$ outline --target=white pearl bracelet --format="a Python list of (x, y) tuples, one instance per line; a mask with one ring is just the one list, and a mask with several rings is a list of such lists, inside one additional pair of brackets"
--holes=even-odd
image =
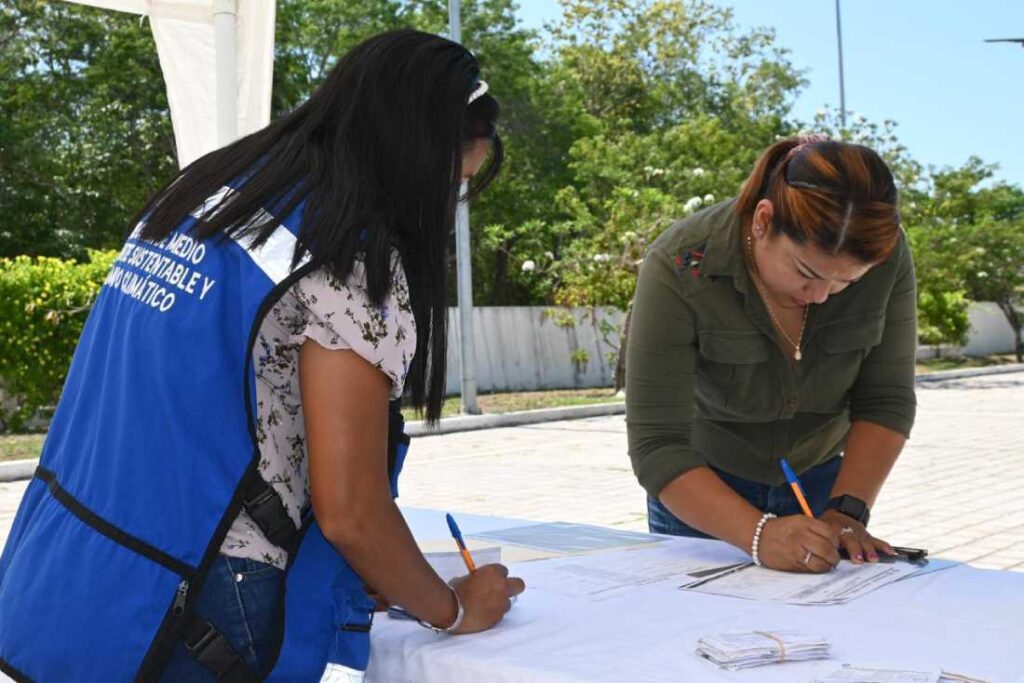
[(778, 517), (774, 514), (765, 512), (761, 517), (756, 527), (752, 541), (751, 554), (754, 563), (758, 566), (762, 566), (759, 556), (759, 544), (761, 535), (764, 527), (768, 520)]

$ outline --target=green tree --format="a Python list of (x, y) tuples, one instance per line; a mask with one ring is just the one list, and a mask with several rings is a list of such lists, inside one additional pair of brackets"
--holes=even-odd
[(364, 39), (383, 31), (417, 24), (417, 14), (412, 3), (395, 0), (363, 0), (356, 2), (341, 0), (279, 0), (276, 9), (274, 78), (272, 96), (272, 118), (285, 114), (303, 102), (323, 80), (339, 57)]
[(700, 2), (564, 0), (562, 21), (550, 30), (555, 42), (549, 64), (548, 88), (565, 104), (554, 111), (577, 113), (561, 127), (576, 136), (567, 152), (567, 179), (553, 196), (557, 216), (529, 224), (531, 250), (519, 250), (519, 263), (533, 265), (518, 277), (535, 282), (535, 291), (547, 291), (555, 303), (579, 305), (615, 305), (625, 309), (634, 289), (636, 266), (650, 243), (669, 223), (703, 205), (735, 195), (759, 152), (778, 137), (794, 131), (787, 118), (792, 99), (803, 81), (769, 30), (739, 31), (733, 24), (731, 11)]
[(1021, 244), (1024, 240), (1024, 192), (1016, 185), (991, 182), (997, 168), (973, 156), (960, 168), (933, 169), (919, 185), (905, 193), (903, 217), (917, 262), (922, 340), (928, 343), (962, 343), (968, 331), (966, 308), (970, 301), (993, 301), (1000, 307), (1017, 336), (1019, 353), (1020, 317), (1015, 308), (1021, 304), (1022, 264)]
[(148, 195), (169, 179), (175, 168), (173, 141), (164, 87), (151, 34), (134, 16), (72, 5), (34, 0), (11, 0), (0, 7), (0, 165), (0, 256), (27, 254), (85, 257), (87, 248), (111, 247), (122, 240), (128, 217), (138, 209)]
[(1024, 321), (1021, 310), (1024, 305), (1024, 220), (982, 220), (968, 228), (968, 242), (970, 246), (966, 253), (965, 264), (965, 278), (968, 294), (974, 300), (995, 302), (1002, 312), (1014, 333), (1016, 360), (1024, 363), (1024, 346), (1022, 342), (1022, 325)]

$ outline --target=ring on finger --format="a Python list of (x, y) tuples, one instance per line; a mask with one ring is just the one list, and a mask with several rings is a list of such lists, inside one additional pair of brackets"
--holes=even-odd
[(840, 535), (846, 535), (855, 533), (853, 528), (848, 526), (844, 526), (840, 531)]
[(803, 563), (806, 567), (809, 563), (813, 555), (813, 553), (809, 551), (808, 551), (804, 557), (803, 559)]

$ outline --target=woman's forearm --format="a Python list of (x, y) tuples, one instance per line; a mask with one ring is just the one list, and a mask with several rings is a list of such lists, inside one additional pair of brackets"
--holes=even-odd
[(865, 421), (854, 421), (847, 436), (843, 462), (831, 493), (833, 497), (848, 494), (863, 500), (869, 508), (873, 506), (882, 487), (904, 446), (907, 438), (899, 433), (877, 424)]
[(675, 515), (687, 524), (705, 533), (728, 542), (746, 552), (750, 551), (754, 532), (762, 513), (737, 494), (708, 467), (699, 467), (688, 471), (665, 486), (659, 494), (659, 500)]
[(309, 340), (301, 347), (299, 368), (309, 463), (310, 490), (313, 513), (324, 535), (354, 569), (376, 592), (432, 624), (447, 626), (455, 619), (458, 604), (447, 586), (426, 562), (391, 496), (387, 467), (388, 402), (391, 384), (382, 372), (349, 350), (329, 350)]
[(379, 500), (369, 503), (365, 500), (343, 519), (331, 525), (328, 539), (358, 574), (376, 591), (392, 603), (400, 605), (419, 618), (440, 626), (451, 624), (456, 616), (457, 605), (450, 589), (425, 560), (397, 506), (383, 495)]

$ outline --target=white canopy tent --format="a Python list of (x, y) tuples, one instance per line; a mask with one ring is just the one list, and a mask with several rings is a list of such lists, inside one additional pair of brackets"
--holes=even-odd
[(147, 16), (151, 25), (166, 86), (180, 167), (184, 167), (204, 154), (269, 124), (274, 50), (275, 0), (67, 0), (74, 3)]

